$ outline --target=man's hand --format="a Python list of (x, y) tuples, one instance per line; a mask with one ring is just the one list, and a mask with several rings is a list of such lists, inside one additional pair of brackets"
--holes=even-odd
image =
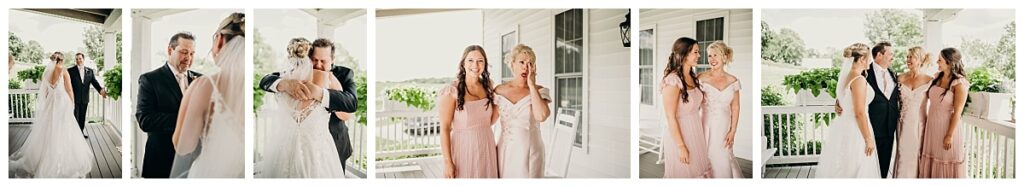
[(307, 81), (302, 81), (301, 83), (303, 84), (307, 91), (307, 99), (316, 100), (320, 101), (319, 100), (323, 98), (323, 90), (324, 88), (314, 83)]
[(283, 92), (287, 94), (293, 98), (297, 100), (306, 100), (310, 99), (311, 89), (306, 86), (302, 81), (285, 79), (281, 79), (276, 88), (279, 92)]
[(107, 92), (106, 94), (105, 90), (100, 90), (99, 93), (103, 98), (106, 98), (107, 96)]

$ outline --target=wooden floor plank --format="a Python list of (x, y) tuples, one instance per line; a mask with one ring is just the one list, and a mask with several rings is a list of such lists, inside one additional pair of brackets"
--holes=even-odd
[[(121, 140), (118, 133), (107, 126), (103, 124), (97, 124), (93, 123), (86, 126), (85, 133), (90, 136), (86, 141), (93, 153), (94, 161), (93, 169), (86, 176), (90, 178), (121, 178), (121, 152), (119, 149)], [(9, 125), (9, 154), (16, 152), (24, 143), (31, 131), (31, 124), (25, 125), (18, 124), (16, 125)]]

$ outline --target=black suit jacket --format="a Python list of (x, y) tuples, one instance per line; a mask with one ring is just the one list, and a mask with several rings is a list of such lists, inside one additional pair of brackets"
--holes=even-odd
[(89, 97), (90, 85), (99, 90), (103, 90), (103, 87), (99, 83), (95, 77), (95, 71), (90, 68), (84, 68), (85, 70), (84, 81), (78, 66), (77, 65), (69, 68), (67, 70), (69, 74), (73, 92), (74, 96), (74, 100), (76, 104), (86, 104), (90, 101)]
[[(141, 130), (147, 133), (148, 137), (146, 144), (142, 173), (142, 177), (151, 178), (164, 178), (168, 177), (175, 153), (171, 139), (175, 129), (178, 112), (183, 95), (169, 66), (165, 65), (155, 70), (142, 74), (139, 79), (139, 90), (135, 116)], [(189, 85), (202, 74), (189, 70), (186, 74)]]
[[(358, 99), (355, 92), (356, 91), (355, 84), (353, 79), (354, 73), (351, 69), (340, 66), (333, 66), (331, 69), (332, 74), (338, 79), (342, 86), (343, 90), (338, 90), (328, 89), (329, 95), (329, 107), (325, 109), (332, 112), (340, 112), (354, 113), (358, 107)], [(334, 115), (330, 115), (329, 130), (333, 137), (342, 162), (348, 159), (352, 155), (352, 150), (350, 140), (348, 136), (347, 129), (343, 122)], [(260, 88), (265, 91), (269, 92), (273, 92), (270, 88), (274, 83), (280, 79), (280, 72), (275, 72), (263, 77), (260, 82)]]

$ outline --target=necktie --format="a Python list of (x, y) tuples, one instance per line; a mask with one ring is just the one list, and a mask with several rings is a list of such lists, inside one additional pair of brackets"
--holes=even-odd
[(180, 74), (177, 74), (176, 76), (179, 87), (181, 91), (181, 93), (184, 93), (187, 87), (188, 86), (186, 76), (185, 78), (184, 73)]

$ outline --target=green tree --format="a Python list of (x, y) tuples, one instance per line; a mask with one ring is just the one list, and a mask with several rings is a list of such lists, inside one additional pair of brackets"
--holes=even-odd
[[(99, 71), (103, 71), (105, 66), (104, 51), (104, 42), (105, 42), (103, 37), (105, 32), (102, 27), (94, 26), (90, 26), (83, 34), (83, 43), (86, 47), (84, 53), (88, 58), (93, 60), (96, 64)], [(122, 43), (121, 36), (121, 32), (117, 32), (115, 38), (116, 57), (117, 61), (116, 64), (121, 64), (122, 51), (121, 49)]]
[(37, 64), (41, 63), (44, 57), (43, 50), (39, 43), (33, 40), (28, 41), (24, 41), (13, 32), (9, 32), (9, 52), (14, 56), (16, 61), (26, 63), (30, 63)]
[(777, 62), (797, 65), (801, 65), (802, 58), (804, 58), (807, 51), (804, 43), (797, 32), (787, 28), (780, 29), (778, 32), (773, 31), (767, 23), (762, 21), (762, 59)]
[(1015, 20), (1004, 26), (1005, 33), (1001, 37), (996, 45), (995, 49), (1000, 58), (999, 59), (1000, 64), (995, 64), (989, 67), (998, 67), (999, 70), (1003, 75), (1012, 80), (1015, 80), (1015, 47), (1016, 43), (1015, 30)]
[(904, 72), (907, 49), (915, 46), (919, 46), (923, 44), (923, 19), (905, 10), (885, 9), (871, 12), (866, 15), (866, 20), (864, 24), (865, 30), (865, 35), (870, 41), (872, 45), (882, 42), (890, 42), (893, 46), (894, 56), (893, 63), (891, 67), (895, 72)]

